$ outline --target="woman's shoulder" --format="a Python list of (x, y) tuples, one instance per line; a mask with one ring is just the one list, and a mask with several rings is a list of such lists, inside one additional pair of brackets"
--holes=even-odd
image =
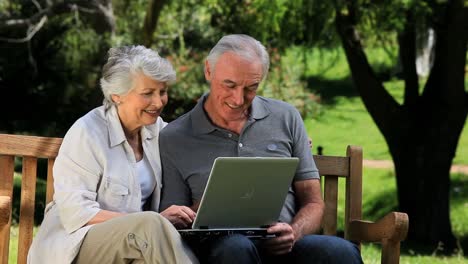
[(92, 135), (99, 135), (99, 134), (103, 135), (107, 128), (104, 109), (102, 106), (93, 109), (75, 121), (66, 134), (65, 138), (69, 137), (73, 137), (77, 139), (84, 139)]

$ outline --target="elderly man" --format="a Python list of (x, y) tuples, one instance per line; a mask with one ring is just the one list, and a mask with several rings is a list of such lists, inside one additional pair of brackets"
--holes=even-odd
[(192, 222), (206, 184), (214, 159), (220, 156), (256, 156), (299, 157), (300, 161), (291, 187), (277, 224), (269, 227), (268, 233), (276, 234), (275, 238), (259, 241), (251, 240), (241, 235), (233, 235), (214, 239), (205, 239), (192, 243), (192, 247), (202, 263), (259, 263), (263, 262), (296, 263), (363, 263), (356, 245), (340, 238), (331, 236), (313, 235), (320, 229), (324, 206), (321, 195), (318, 171), (309, 148), (308, 137), (299, 112), (292, 106), (284, 102), (259, 96), (256, 94), (262, 80), (266, 77), (269, 67), (269, 57), (264, 46), (258, 41), (247, 35), (229, 35), (222, 38), (211, 51), (205, 63), (205, 76), (210, 85), (210, 92), (202, 97), (192, 110), (167, 126), (160, 134), (161, 159), (163, 168), (163, 191), (161, 205), (162, 210), (174, 204), (189, 206), (193, 211), (184, 206), (184, 217), (174, 224), (179, 228), (189, 227)]

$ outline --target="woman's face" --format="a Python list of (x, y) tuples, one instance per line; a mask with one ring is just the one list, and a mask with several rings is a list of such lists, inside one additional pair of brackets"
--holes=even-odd
[(152, 79), (143, 74), (137, 74), (133, 80), (133, 85), (128, 94), (122, 96), (116, 95), (112, 95), (112, 99), (117, 103), (119, 117), (123, 125), (126, 132), (131, 132), (139, 129), (143, 126), (155, 123), (168, 101), (167, 88), (166, 84)]

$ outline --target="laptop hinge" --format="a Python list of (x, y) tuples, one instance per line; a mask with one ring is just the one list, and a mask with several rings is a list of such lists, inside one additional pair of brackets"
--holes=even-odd
[(199, 229), (209, 229), (209, 227), (207, 226), (200, 226)]

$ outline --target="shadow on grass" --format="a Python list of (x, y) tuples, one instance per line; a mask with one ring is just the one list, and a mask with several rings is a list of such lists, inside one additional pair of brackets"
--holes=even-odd
[[(464, 233), (457, 237), (457, 242), (458, 248), (453, 251), (447, 251), (441, 244), (437, 245), (423, 244), (411, 241), (403, 241), (401, 245), (401, 254), (411, 256), (419, 255), (424, 256), (468, 256), (468, 234)], [(398, 205), (396, 199), (395, 190), (386, 190), (366, 200), (365, 204), (363, 206), (363, 211), (364, 219), (377, 221), (391, 211), (398, 211)], [(459, 207), (465, 207), (466, 201), (468, 201), (468, 176), (464, 175), (453, 175), (451, 182), (451, 190), (452, 188), (450, 199), (452, 208)], [(466, 219), (456, 219), (458, 221), (465, 223)], [(452, 218), (452, 229), (454, 224), (455, 219)], [(410, 227), (411, 225), (411, 216), (410, 218)], [(456, 214), (453, 218), (457, 218)]]
[(465, 257), (468, 256), (467, 252), (468, 250), (468, 236), (457, 237), (457, 243), (459, 248), (454, 250), (455, 251), (448, 252), (444, 249), (443, 245), (427, 245), (411, 241), (403, 241), (401, 244), (401, 255), (413, 256), (417, 255), (422, 256), (446, 256), (444, 257), (453, 256), (461, 256)]
[(363, 206), (363, 212), (364, 218), (375, 221), (383, 217), (387, 214), (393, 211), (398, 211), (398, 206), (395, 194), (395, 190), (386, 190), (373, 197), (374, 198), (366, 200), (366, 202)]
[(351, 77), (349, 76), (345, 78), (336, 80), (328, 79), (318, 76), (309, 76), (305, 78), (308, 89), (312, 92), (320, 95), (323, 104), (333, 105), (337, 103), (336, 97), (340, 96), (349, 97), (358, 97), (359, 95), (353, 84)]

